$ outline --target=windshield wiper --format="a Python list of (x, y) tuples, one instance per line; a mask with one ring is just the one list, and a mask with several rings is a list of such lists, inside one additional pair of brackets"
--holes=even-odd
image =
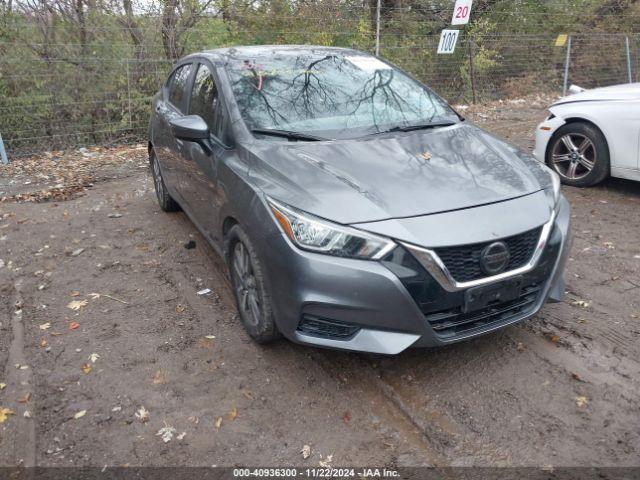
[(424, 130), (455, 125), (456, 122), (446, 121), (441, 122), (434, 122), (421, 124), (409, 125), (404, 126), (400, 125), (389, 128), (389, 129), (374, 133), (373, 135), (377, 134), (397, 132), (406, 132), (420, 130)]
[(274, 136), (286, 138), (291, 140), (314, 141), (323, 141), (328, 139), (316, 136), (299, 132), (285, 130), (269, 129), (265, 129), (255, 128), (250, 131), (257, 134)]

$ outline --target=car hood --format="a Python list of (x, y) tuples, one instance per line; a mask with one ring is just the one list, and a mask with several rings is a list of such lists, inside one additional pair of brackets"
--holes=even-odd
[(339, 223), (350, 224), (439, 213), (499, 202), (527, 195), (550, 186), (551, 179), (545, 167), (528, 155), (470, 123), (466, 122), (449, 127), (391, 135), (384, 134), (357, 139), (320, 142), (284, 142), (280, 140), (263, 140), (254, 142), (248, 150), (253, 159), (249, 176), (264, 193), (291, 206)]
[(575, 102), (598, 101), (620, 101), (636, 99), (640, 99), (640, 83), (636, 83), (632, 84), (616, 85), (588, 90), (564, 97), (552, 105), (555, 106)]

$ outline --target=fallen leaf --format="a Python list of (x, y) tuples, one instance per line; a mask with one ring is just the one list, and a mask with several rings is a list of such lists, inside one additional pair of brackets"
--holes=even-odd
[(31, 393), (28, 392), (28, 393), (23, 394), (18, 400), (19, 403), (27, 403), (30, 401), (31, 397)]
[(215, 427), (218, 429), (220, 429), (222, 424), (223, 418), (221, 417), (217, 417), (215, 421)]
[(78, 328), (79, 328), (80, 324), (77, 322), (71, 322), (69, 325), (69, 329), (74, 330)]
[(159, 370), (155, 372), (153, 379), (153, 384), (157, 385), (166, 383), (166, 376), (164, 371), (160, 370)]
[(348, 412), (345, 412), (343, 416), (342, 417), (343, 422), (347, 425), (349, 424), (350, 420), (350, 416)]
[(580, 307), (584, 308), (588, 308), (590, 305), (590, 303), (584, 300), (580, 299), (576, 299), (572, 301), (572, 305), (580, 306)]
[(70, 294), (71, 297), (76, 297), (80, 296), (80, 292), (78, 291), (72, 291)]
[(142, 423), (146, 423), (149, 421), (150, 415), (149, 411), (144, 408), (146, 407), (142, 406), (135, 412), (135, 417)]
[(2, 390), (6, 388), (6, 383), (0, 383), (0, 390)]
[(309, 445), (304, 445), (301, 450), (300, 452), (302, 455), (303, 459), (306, 459), (310, 457), (311, 453), (311, 449)]
[(576, 396), (575, 399), (576, 405), (579, 407), (583, 407), (587, 405), (588, 403), (588, 399), (584, 396)]
[(583, 380), (581, 376), (577, 373), (576, 372), (572, 372), (571, 375), (571, 377), (575, 380), (582, 382), (583, 382)]
[(156, 436), (161, 436), (162, 439), (164, 443), (168, 443), (173, 437), (173, 435), (176, 430), (176, 429), (172, 427), (165, 424), (165, 427), (161, 428), (156, 434)]
[(0, 408), (0, 423), (4, 423), (7, 420), (8, 416), (16, 414), (11, 410), (7, 408), (1, 407)]
[(93, 353), (87, 358), (93, 363), (94, 363), (100, 358), (99, 354), (95, 353)]
[(324, 459), (319, 461), (319, 465), (322, 467), (327, 468), (331, 468), (332, 456), (334, 455), (329, 455)]
[(90, 364), (86, 363), (82, 365), (81, 364), (81, 369), (85, 374), (89, 374), (92, 370), (92, 366)]
[(49, 322), (47, 322), (38, 326), (42, 330), (46, 330), (50, 328), (51, 327), (51, 323)]
[(186, 309), (187, 308), (180, 304), (178, 304), (175, 309), (177, 313), (183, 313)]
[(526, 351), (526, 348), (522, 342), (518, 342), (517, 345), (517, 350), (521, 352)]
[(87, 412), (87, 410), (82, 410), (73, 415), (74, 420), (75, 419), (79, 419), (85, 416)]
[(70, 302), (67, 306), (69, 308), (75, 311), (77, 311), (84, 307), (88, 304), (88, 302), (85, 298), (85, 300), (75, 300)]
[(233, 421), (238, 416), (238, 412), (236, 407), (233, 407), (231, 411), (228, 414), (230, 420)]
[(26, 418), (31, 418), (31, 414), (29, 410), (25, 410), (23, 414), (23, 417)]
[(186, 435), (186, 432), (183, 432), (176, 437), (178, 441), (180, 441), (184, 439)]
[(557, 344), (559, 340), (559, 337), (557, 335), (553, 335), (550, 337), (550, 341), (555, 344)]
[(46, 339), (42, 338), (40, 341), (40, 347), (45, 348), (48, 346), (48, 343)]

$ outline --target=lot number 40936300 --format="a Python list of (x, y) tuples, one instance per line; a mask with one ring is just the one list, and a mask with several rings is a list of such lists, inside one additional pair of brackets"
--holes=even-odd
[(441, 33), (440, 41), (438, 47), (437, 54), (451, 54), (454, 52), (459, 33), (459, 30), (448, 30), (444, 29)]

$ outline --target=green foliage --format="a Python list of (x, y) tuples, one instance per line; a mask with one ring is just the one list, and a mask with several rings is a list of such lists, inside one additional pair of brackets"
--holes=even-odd
[[(60, 147), (84, 142), (100, 142), (124, 136), (144, 138), (147, 127), (150, 101), (172, 65), (165, 54), (162, 16), (138, 14), (128, 20), (121, 11), (112, 11), (88, 1), (82, 22), (73, 12), (44, 16), (28, 15), (0, 7), (0, 133), (13, 151)], [(620, 36), (594, 37), (592, 32), (634, 31), (640, 17), (640, 2), (581, 0), (475, 0), (471, 23), (463, 28), (454, 55), (436, 55), (440, 31), (451, 23), (452, 0), (382, 0), (380, 35), (381, 55), (426, 82), (452, 102), (469, 102), (474, 97), (484, 100), (559, 88), (566, 48), (553, 46), (557, 33), (588, 34), (574, 37), (573, 62), (576, 80), (588, 86), (625, 80), (626, 68), (623, 40)], [(181, 13), (174, 29), (180, 54), (240, 44), (312, 44), (351, 47), (370, 52), (376, 50), (375, 1), (349, 0), (318, 0), (310, 2), (267, 0), (259, 2), (218, 0), (207, 9), (201, 9), (201, 0), (178, 0)], [(638, 36), (631, 36), (632, 58), (638, 59)], [(133, 19), (137, 36), (127, 27)], [(192, 25), (187, 22), (196, 11), (198, 16)], [(155, 9), (161, 12), (166, 0)]]

